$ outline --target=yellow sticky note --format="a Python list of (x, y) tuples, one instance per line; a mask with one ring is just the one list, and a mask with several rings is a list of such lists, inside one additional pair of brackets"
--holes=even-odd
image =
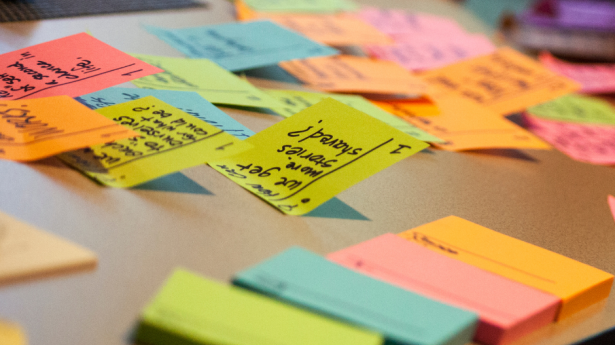
[(17, 325), (12, 323), (7, 323), (0, 320), (0, 344), (5, 345), (27, 345), (26, 337), (24, 333), (21, 328)]
[(140, 99), (95, 110), (108, 118), (142, 135), (135, 138), (115, 141), (81, 150), (64, 153), (59, 158), (99, 182), (112, 187), (130, 187), (182, 169), (205, 163), (208, 159), (216, 159), (241, 152), (252, 147), (243, 141), (223, 131), (152, 96), (148, 96)]
[(368, 115), (332, 99), (326, 99), (244, 140), (254, 145), (254, 149), (229, 158), (209, 161), (210, 166), (288, 215), (301, 215), (307, 213), (347, 188), (381, 170), (427, 147), (427, 144), (399, 131)]
[(100, 115), (68, 96), (57, 96), (43, 98), (11, 101), (5, 100), (0, 100), (0, 158), (21, 161), (31, 161), (55, 155), (59, 153), (93, 145), (116, 139), (121, 139), (135, 136), (137, 134)]
[(558, 320), (565, 318), (586, 307), (608, 297), (613, 281), (613, 275), (551, 251), (502, 234), (455, 216), (450, 216), (404, 232), (398, 235), (408, 240), (416, 242), (432, 250), (510, 279), (552, 294), (562, 299), (558, 316)]
[(176, 58), (136, 54), (131, 54), (136, 58), (163, 69), (164, 72), (133, 80), (132, 83), (141, 88), (197, 92), (204, 98), (212, 103), (230, 105), (267, 108), (271, 109), (281, 106), (278, 102), (245, 80), (240, 78), (208, 59), (196, 59)]
[(423, 73), (421, 76), (430, 86), (428, 94), (435, 97), (437, 102), (441, 97), (453, 95), (463, 97), (475, 103), (486, 107), (499, 114), (504, 115), (523, 110), (528, 107), (547, 101), (578, 90), (580, 86), (577, 82), (548, 70), (538, 62), (510, 48), (504, 47), (491, 54), (467, 60)]

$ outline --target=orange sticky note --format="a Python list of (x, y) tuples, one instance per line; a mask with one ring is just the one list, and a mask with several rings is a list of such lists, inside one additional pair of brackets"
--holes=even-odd
[(0, 98), (15, 100), (63, 95), (74, 97), (93, 92), (138, 78), (163, 71), (116, 49), (104, 43), (85, 33), (80, 33), (0, 55)]
[(608, 297), (613, 281), (613, 275), (572, 259), (526, 242), (510, 237), (455, 216), (451, 216), (426, 224), (399, 234), (403, 238), (420, 244), (429, 249), (499, 275), (554, 295), (562, 299), (557, 319), (561, 320), (587, 307)]
[(140, 135), (91, 110), (77, 101), (67, 96), (52, 97), (13, 101), (0, 100), (0, 158), (21, 161), (32, 161), (55, 155), (64, 152), (116, 140)]
[(245, 21), (262, 18), (258, 12), (257, 12), (251, 9), (244, 1), (240, 0), (234, 0), (234, 4), (236, 15), (237, 20), (241, 21)]
[(499, 114), (506, 115), (578, 90), (580, 86), (577, 82), (548, 70), (536, 61), (510, 48), (504, 47), (491, 54), (471, 59), (426, 72), (420, 75), (430, 86), (429, 95), (433, 96), (438, 100), (442, 97), (453, 95), (463, 97), (475, 103), (486, 107)]
[(325, 91), (367, 93), (416, 95), (426, 92), (426, 84), (399, 65), (393, 62), (377, 60), (354, 56), (343, 55), (339, 56), (305, 59), (282, 62), (278, 65), (311, 87)]
[(416, 99), (396, 100), (379, 101), (371, 100), (372, 103), (385, 111), (403, 118), (406, 117), (414, 117), (418, 116), (422, 117), (440, 115), (440, 110), (437, 104), (427, 97), (421, 97)]
[(613, 215), (613, 216), (615, 220), (615, 197), (609, 194), (608, 199), (609, 206)]

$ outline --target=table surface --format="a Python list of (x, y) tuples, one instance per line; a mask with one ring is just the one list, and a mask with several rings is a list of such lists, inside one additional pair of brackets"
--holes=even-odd
[[(449, 215), (455, 215), (615, 274), (615, 225), (607, 204), (607, 194), (615, 194), (615, 169), (576, 162), (556, 151), (514, 150), (489, 150), (459, 153), (427, 150), (386, 169), (339, 194), (340, 199), (370, 220), (286, 216), (207, 166), (198, 166), (182, 172), (212, 194), (198, 194), (105, 188), (96, 184), (52, 158), (28, 164), (0, 160), (0, 210), (36, 226), (90, 248), (98, 254), (99, 264), (94, 271), (22, 282), (0, 287), (0, 317), (20, 323), (27, 331), (31, 344), (60, 345), (72, 344), (109, 345), (128, 344), (140, 312), (175, 267), (181, 266), (225, 282), (236, 272), (296, 244), (323, 254), (390, 232), (397, 233)], [(124, 14), (5, 24), (0, 25), (0, 53), (88, 30), (99, 39), (127, 52), (176, 56), (180, 54), (141, 28), (144, 23), (166, 27), (181, 27), (220, 23), (233, 20), (232, 4), (223, 0), (211, 0), (208, 8)], [(550, 345), (567, 344), (615, 325), (615, 296), (603, 303), (593, 306), (571, 318), (544, 328), (522, 339), (514, 344)], [(410, 9), (452, 16), (471, 32), (488, 32), (477, 19), (454, 4), (429, 0), (379, 0), (377, 6)], [(235, 109), (221, 108), (255, 132), (279, 121), (281, 117)], [(255, 79), (258, 84), (279, 85)]]

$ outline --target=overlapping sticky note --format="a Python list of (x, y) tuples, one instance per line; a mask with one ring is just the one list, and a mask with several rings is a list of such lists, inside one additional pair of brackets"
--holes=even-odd
[(229, 158), (209, 161), (209, 165), (239, 185), (258, 196), (286, 214), (299, 215), (307, 213), (345, 189), (387, 167), (427, 147), (428, 145), (366, 114), (332, 99), (326, 99), (244, 140), (254, 145), (254, 149)]
[(171, 343), (176, 345), (217, 344), (288, 345), (382, 345), (382, 337), (378, 334), (350, 326), (341, 322), (320, 316), (237, 287), (224, 285), (178, 268), (168, 279), (163, 287), (143, 311), (135, 337), (138, 342), (154, 345), (166, 345)]
[(282, 62), (278, 65), (310, 87), (325, 91), (388, 94), (421, 95), (426, 91), (426, 84), (399, 65), (389, 61), (382, 61), (361, 57), (344, 55)]
[(59, 153), (118, 139), (133, 137), (138, 134), (101, 116), (68, 96), (56, 96), (36, 99), (6, 101), (0, 100), (0, 158), (21, 161), (31, 161), (55, 155)]
[(7, 345), (27, 345), (26, 337), (20, 326), (16, 324), (4, 322), (0, 319), (0, 344)]
[(237, 22), (179, 29), (166, 29), (147, 25), (147, 30), (191, 58), (201, 58), (210, 59), (227, 70), (236, 71), (273, 65), (281, 61), (339, 54), (337, 50), (320, 44), (269, 21), (265, 21)]
[(0, 99), (20, 99), (37, 98), (61, 95), (67, 95), (73, 97), (92, 92), (148, 75), (161, 72), (159, 68), (149, 65), (122, 52), (104, 43), (85, 33), (80, 33), (0, 55)]
[(370, 100), (370, 102), (389, 113), (393, 114), (400, 117), (414, 117), (418, 116), (423, 117), (435, 116), (440, 114), (440, 109), (436, 103), (428, 97), (423, 96), (418, 98), (412, 99), (390, 100)]
[(182, 169), (205, 163), (208, 159), (216, 159), (241, 152), (251, 147), (243, 141), (195, 117), (151, 96), (147, 96), (136, 100), (98, 109), (97, 112), (133, 130), (142, 136), (134, 138), (115, 141), (85, 149), (68, 152), (58, 156), (62, 160), (100, 183), (114, 187), (131, 187)]
[(353, 10), (357, 7), (351, 0), (287, 0), (283, 1), (275, 0), (244, 0), (247, 5), (254, 10), (268, 12), (315, 12), (322, 13)]
[(96, 255), (89, 250), (52, 234), (38, 229), (0, 211), (0, 252), (2, 256), (0, 263), (0, 284), (13, 282), (42, 275), (46, 275), (94, 268), (97, 261)]
[(91, 109), (96, 109), (141, 98), (148, 96), (153, 96), (159, 99), (224, 131), (240, 139), (247, 138), (255, 133), (250, 130), (216, 107), (195, 92), (160, 90), (153, 90), (129, 88), (120, 88), (114, 87), (78, 97), (77, 100)]
[(240, 78), (207, 59), (193, 59), (175, 58), (137, 54), (132, 54), (137, 58), (164, 69), (165, 72), (143, 78), (133, 80), (132, 83), (141, 88), (183, 91), (194, 91), (212, 103), (217, 104), (267, 108), (272, 109), (280, 106), (279, 102), (258, 89), (247, 81)]
[(380, 333), (387, 339), (386, 343), (411, 345), (464, 345), (472, 339), (476, 327), (477, 315), (468, 311), (447, 305), (366, 276), (331, 262), (313, 253), (298, 247), (293, 247), (266, 261), (236, 274), (232, 283), (294, 305)]
[(556, 296), (561, 300), (557, 318), (561, 320), (590, 305), (608, 297), (613, 281), (613, 275), (572, 259), (520, 240), (505, 235), (458, 217), (450, 216), (404, 232), (399, 235), (406, 239), (417, 243), (431, 250), (507, 278)]
[(456, 22), (449, 18), (421, 13), (411, 13), (401, 10), (370, 7), (364, 7), (355, 15), (374, 26), (383, 32), (394, 36), (399, 35), (410, 37), (428, 37), (434, 40), (441, 39), (445, 37), (467, 36), (465, 30)]
[(598, 124), (611, 125), (615, 126), (615, 110), (611, 104), (598, 98), (574, 94), (569, 94), (548, 102), (544, 103), (528, 108), (526, 112), (534, 116), (546, 119), (579, 123), (590, 124)]
[(610, 93), (615, 92), (615, 64), (601, 64), (595, 63), (591, 64), (579, 63), (570, 63), (557, 59), (547, 52), (544, 52), (539, 55), (540, 62), (547, 68), (553, 71), (576, 81), (582, 85), (580, 92), (587, 93)]

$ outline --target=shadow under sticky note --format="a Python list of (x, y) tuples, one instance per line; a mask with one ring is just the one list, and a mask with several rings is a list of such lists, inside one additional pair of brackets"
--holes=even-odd
[(305, 217), (334, 218), (342, 219), (361, 220), (365, 220), (369, 221), (370, 219), (366, 217), (356, 210), (336, 197), (332, 198), (307, 214), (303, 215)]
[(177, 172), (169, 175), (164, 176), (154, 180), (149, 181), (139, 185), (132, 187), (132, 189), (141, 190), (154, 191), (171, 192), (192, 194), (211, 195), (214, 194), (181, 173)]

